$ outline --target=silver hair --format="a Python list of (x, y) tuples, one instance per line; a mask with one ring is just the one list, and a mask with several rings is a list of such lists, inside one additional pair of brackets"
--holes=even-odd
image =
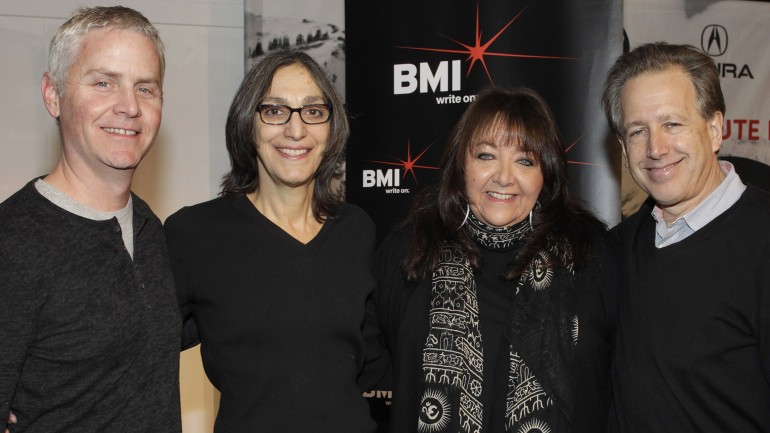
[(76, 9), (72, 16), (59, 28), (50, 43), (48, 62), (48, 72), (60, 96), (64, 96), (67, 73), (78, 55), (83, 37), (90, 31), (98, 29), (129, 30), (144, 35), (155, 45), (160, 61), (162, 81), (165, 70), (165, 62), (164, 45), (156, 28), (151, 24), (149, 20), (136, 10), (121, 6), (112, 6), (108, 7), (83, 7)]

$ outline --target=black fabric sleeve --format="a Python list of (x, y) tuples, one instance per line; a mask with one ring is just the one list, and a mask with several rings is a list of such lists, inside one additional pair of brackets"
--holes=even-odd
[(365, 315), (365, 320), (362, 332), (365, 346), (365, 360), (363, 368), (357, 379), (357, 383), (361, 392), (376, 389), (390, 389), (391, 383), (391, 359), (390, 352), (385, 349), (381, 331), (377, 315), (374, 295), (367, 300)]
[[(758, 270), (757, 285), (758, 296), (757, 309), (758, 324), (755, 328), (757, 333), (757, 341), (760, 361), (767, 383), (770, 383), (770, 266), (765, 266), (764, 269)], [(763, 263), (770, 264), (770, 246), (766, 242), (763, 249), (764, 255)]]
[(392, 352), (396, 347), (396, 343), (406, 288), (406, 282), (403, 271), (403, 262), (408, 244), (407, 229), (399, 229), (387, 237), (377, 251), (374, 263), (374, 273), (378, 283), (378, 288), (376, 296), (377, 311), (383, 333), (386, 347)]
[(608, 338), (611, 343), (614, 343), (615, 337), (615, 331), (617, 327), (618, 301), (618, 294), (622, 281), (620, 266), (621, 251), (619, 241), (616, 236), (606, 233), (601, 236), (596, 249), (597, 253), (597, 261), (599, 268), (599, 274), (602, 282), (603, 294), (603, 299), (605, 303), (605, 316), (608, 333)]
[(38, 298), (33, 288), (23, 280), (12, 264), (7, 258), (0, 255), (0, 304), (3, 312), (0, 321), (0, 431), (5, 429), (15, 392), (25, 361), (28, 348), (33, 338), (36, 319), (36, 305)]
[[(357, 379), (357, 383), (361, 392), (376, 389), (390, 389), (391, 380), (391, 356), (384, 346), (383, 336), (376, 303), (377, 291), (376, 284), (372, 289), (371, 295), (367, 298), (365, 308), (365, 317), (362, 331), (365, 348), (365, 360), (364, 365)], [(373, 267), (374, 253), (375, 231), (374, 224), (366, 214), (367, 233), (372, 234), (365, 239), (368, 245), (367, 250), (368, 257), (367, 261), (370, 271)]]
[(167, 219), (164, 226), (173, 276), (183, 324), (181, 350), (185, 350), (195, 346), (200, 343), (199, 333), (192, 312), (193, 304), (192, 295), (191, 276), (187, 264), (186, 254), (195, 250), (187, 245), (189, 241), (182, 226), (182, 216), (175, 214)]

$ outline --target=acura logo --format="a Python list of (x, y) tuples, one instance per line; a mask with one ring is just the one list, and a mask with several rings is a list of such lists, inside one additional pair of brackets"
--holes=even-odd
[(726, 52), (728, 44), (728, 37), (726, 29), (723, 26), (715, 24), (711, 24), (706, 26), (703, 30), (701, 37), (701, 45), (703, 52), (713, 57), (717, 57), (722, 55)]

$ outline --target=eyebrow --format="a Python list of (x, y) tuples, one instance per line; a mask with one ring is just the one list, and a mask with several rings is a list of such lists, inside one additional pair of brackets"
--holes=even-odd
[(635, 122), (631, 122), (623, 124), (621, 132), (624, 133), (629, 129), (632, 127), (637, 126), (641, 126), (645, 124), (645, 122), (639, 121), (633, 121)]
[[(288, 101), (285, 97), (272, 96), (268, 96), (264, 98), (263, 102), (268, 102), (278, 104), (282, 104), (289, 105)], [(303, 99), (302, 104), (311, 104), (326, 103), (325, 99), (321, 96), (308, 96)]]
[[(125, 74), (105, 69), (92, 69), (85, 72), (84, 76), (87, 77), (98, 75), (105, 76), (116, 80), (122, 78)], [(145, 77), (141, 77), (134, 83), (149, 83), (153, 84), (160, 85), (160, 81), (156, 78)]]

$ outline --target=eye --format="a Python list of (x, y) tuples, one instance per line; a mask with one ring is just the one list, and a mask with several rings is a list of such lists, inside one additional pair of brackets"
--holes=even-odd
[(303, 117), (307, 118), (322, 119), (328, 115), (329, 111), (328, 107), (321, 105), (308, 105), (302, 107), (302, 113)]
[(274, 117), (277, 118), (285, 116), (288, 111), (286, 107), (278, 105), (272, 105), (270, 106), (264, 106), (261, 110), (263, 115), (270, 117)]
[(100, 81), (95, 84), (95, 86), (101, 88), (107, 88), (109, 85), (109, 83), (105, 81)]
[(476, 157), (477, 159), (486, 160), (492, 160), (494, 159), (494, 155), (490, 153), (486, 152), (479, 152), (481, 153), (477, 153)]
[(305, 114), (313, 116), (317, 116), (321, 115), (321, 110), (318, 108), (314, 106), (309, 106), (311, 107), (304, 107), (304, 110)]
[(624, 140), (632, 143), (641, 141), (645, 135), (647, 130), (646, 128), (634, 128), (626, 131), (624, 136)]
[(522, 158), (517, 161), (518, 163), (519, 164), (528, 167), (530, 167), (535, 165), (535, 163), (532, 159), (528, 158)]

